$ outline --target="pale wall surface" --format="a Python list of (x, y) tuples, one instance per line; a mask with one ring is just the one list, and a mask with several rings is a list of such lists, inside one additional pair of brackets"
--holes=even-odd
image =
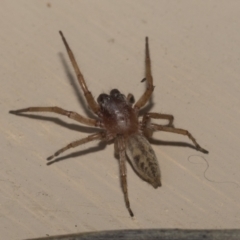
[[(1, 2), (0, 15), (0, 42), (1, 46), (0, 63), (1, 88), (0, 103), (1, 108), (0, 127), (1, 162), (0, 173), (0, 229), (1, 239), (17, 239), (78, 232), (121, 229), (156, 228), (218, 228), (240, 228), (240, 162), (239, 158), (240, 114), (240, 80), (240, 19), (239, 15), (240, 1), (138, 1), (66, 1), (62, 0), (48, 1), (6, 0)], [(117, 88), (126, 94), (132, 91), (137, 99), (144, 91), (144, 85), (140, 81), (144, 75), (144, 36), (149, 36), (155, 88), (153, 111), (173, 114), (175, 118), (175, 126), (188, 129), (196, 138), (201, 145), (210, 151), (210, 155), (205, 155), (191, 148), (191, 143), (186, 137), (173, 134), (157, 133), (153, 137), (161, 141), (153, 145), (161, 168), (163, 186), (156, 190), (138, 178), (128, 164), (128, 179), (130, 200), (135, 216), (134, 220), (130, 218), (124, 204), (123, 194), (120, 188), (118, 163), (113, 154), (113, 145), (96, 148), (96, 142), (72, 150), (63, 155), (64, 159), (50, 166), (46, 166), (46, 158), (69, 142), (84, 137), (92, 131), (88, 128), (79, 127), (76, 122), (61, 116), (50, 114), (40, 114), (34, 118), (20, 117), (8, 114), (9, 110), (32, 106), (60, 106), (86, 115), (87, 111), (83, 104), (83, 98), (63, 44), (58, 33), (59, 29), (63, 31), (74, 53), (87, 81), (88, 85), (95, 97), (104, 92), (108, 93), (112, 88)], [(172, 141), (190, 144), (186, 146), (171, 145)]]

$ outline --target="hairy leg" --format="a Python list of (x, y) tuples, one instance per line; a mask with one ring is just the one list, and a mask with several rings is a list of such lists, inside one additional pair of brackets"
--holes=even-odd
[(168, 132), (175, 133), (188, 136), (190, 140), (192, 140), (193, 143), (198, 151), (200, 151), (204, 153), (208, 153), (208, 151), (204, 149), (200, 146), (192, 135), (191, 133), (186, 130), (177, 128), (164, 126), (155, 124), (151, 124), (151, 129), (152, 127), (153, 131), (163, 131)]
[(126, 160), (125, 145), (123, 137), (119, 136), (116, 140), (118, 145), (117, 148), (117, 150), (119, 153), (120, 167), (121, 183), (124, 195), (125, 203), (131, 217), (135, 216), (134, 215), (130, 207), (130, 202), (129, 202), (127, 186), (126, 165)]
[(127, 100), (131, 105), (134, 104), (135, 100), (133, 94), (129, 93), (127, 96)]
[(15, 114), (20, 114), (26, 112), (52, 112), (63, 115), (67, 116), (71, 119), (89, 126), (98, 127), (100, 127), (100, 121), (98, 120), (93, 119), (84, 117), (79, 114), (75, 112), (65, 110), (59, 107), (28, 107), (30, 108), (26, 108), (17, 110), (10, 111), (10, 113)]
[(67, 51), (72, 64), (78, 79), (78, 81), (84, 93), (84, 95), (86, 99), (89, 106), (94, 113), (98, 115), (100, 108), (99, 106), (93, 97), (91, 93), (88, 89), (84, 78), (80, 70), (73, 54), (62, 32), (60, 30), (59, 32), (61, 36)]
[(148, 38), (149, 37), (146, 37), (145, 50), (145, 78), (147, 82), (147, 87), (144, 93), (136, 103), (134, 106), (134, 107), (137, 111), (145, 105), (150, 98), (154, 89), (153, 82), (153, 80), (151, 72), (151, 63), (149, 51)]
[(48, 160), (52, 160), (53, 158), (58, 156), (58, 155), (71, 148), (74, 148), (80, 145), (96, 140), (100, 140), (104, 139), (105, 134), (102, 132), (98, 132), (100, 133), (97, 133), (90, 135), (85, 138), (72, 142), (64, 147), (60, 149), (51, 156), (46, 159)]
[(147, 126), (147, 124), (152, 118), (155, 119), (165, 119), (169, 121), (170, 122), (166, 125), (170, 127), (170, 126), (173, 127), (173, 122), (174, 118), (173, 115), (166, 114), (156, 113), (151, 112), (149, 113), (148, 113), (143, 116), (142, 123), (143, 127), (146, 126)]
[(149, 139), (150, 138), (152, 137), (154, 131), (153, 130), (150, 126), (151, 119), (166, 119), (170, 122), (165, 126), (169, 126), (173, 127), (173, 123), (174, 117), (172, 115), (156, 113), (148, 113), (144, 115), (142, 119), (141, 128), (145, 137)]

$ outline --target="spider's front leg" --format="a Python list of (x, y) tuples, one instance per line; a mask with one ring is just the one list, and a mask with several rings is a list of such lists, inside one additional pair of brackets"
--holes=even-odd
[(117, 143), (115, 145), (115, 152), (117, 155), (119, 154), (120, 167), (121, 183), (124, 195), (125, 203), (131, 217), (135, 216), (134, 215), (130, 207), (130, 204), (128, 196), (127, 184), (127, 180), (126, 163), (126, 149), (124, 140), (122, 136), (118, 136), (115, 141), (117, 141)]
[[(188, 136), (195, 146), (197, 150), (207, 154), (209, 152), (208, 151), (201, 147), (197, 142), (190, 132), (184, 129), (176, 128), (172, 125), (174, 119), (172, 115), (161, 114), (155, 113), (149, 113), (143, 116), (142, 124), (142, 128), (143, 132), (146, 137), (151, 137), (154, 131), (163, 131), (168, 132), (175, 133)], [(151, 118), (158, 119), (167, 119), (169, 120), (169, 124), (165, 126), (157, 124), (151, 123), (150, 122)]]
[(145, 50), (145, 78), (147, 82), (147, 87), (144, 93), (136, 103), (134, 106), (134, 109), (138, 111), (139, 111), (139, 109), (143, 107), (147, 102), (150, 98), (153, 92), (154, 88), (153, 84), (153, 80), (151, 70), (151, 65), (149, 49), (148, 41), (148, 37), (146, 37)]
[(92, 111), (97, 115), (99, 114), (100, 108), (99, 106), (92, 95), (93, 94), (89, 91), (84, 78), (79, 68), (72, 51), (69, 46), (62, 32), (60, 30), (59, 32), (62, 38), (63, 42), (65, 46), (71, 62), (73, 66), (75, 72), (79, 83), (83, 91), (88, 104)]
[(17, 115), (26, 112), (53, 112), (58, 114), (67, 116), (71, 119), (89, 126), (98, 127), (100, 127), (100, 121), (98, 120), (84, 117), (79, 114), (75, 112), (65, 110), (59, 107), (31, 107), (27, 108), (16, 110), (9, 111), (9, 113), (15, 114)]

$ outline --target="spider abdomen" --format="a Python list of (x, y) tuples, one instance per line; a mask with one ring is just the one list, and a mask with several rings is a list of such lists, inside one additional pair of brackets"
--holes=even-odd
[(126, 146), (126, 152), (129, 159), (130, 160), (133, 167), (140, 177), (149, 183), (155, 188), (160, 187), (161, 185), (160, 175), (160, 171), (156, 156), (150, 144), (147, 140), (146, 138), (139, 134), (134, 134), (127, 139)]

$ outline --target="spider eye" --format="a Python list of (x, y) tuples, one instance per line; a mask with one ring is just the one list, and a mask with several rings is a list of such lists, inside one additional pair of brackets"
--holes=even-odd
[(105, 94), (100, 94), (98, 98), (97, 97), (97, 102), (101, 105), (105, 103), (105, 102), (109, 100), (109, 95)]
[(114, 96), (115, 97), (119, 95), (120, 93), (120, 91), (116, 89), (112, 89), (110, 92), (110, 96)]

